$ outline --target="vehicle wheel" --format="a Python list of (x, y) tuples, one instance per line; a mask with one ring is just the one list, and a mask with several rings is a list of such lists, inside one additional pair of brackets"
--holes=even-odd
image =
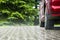
[(40, 23), (40, 27), (44, 27), (44, 22), (41, 21)]
[(45, 22), (45, 29), (53, 29), (54, 27), (54, 22), (52, 20), (48, 20), (48, 18)]
[(45, 10), (45, 29), (53, 29), (54, 27), (54, 22), (51, 18), (50, 20), (51, 17), (48, 13), (47, 15), (47, 10)]

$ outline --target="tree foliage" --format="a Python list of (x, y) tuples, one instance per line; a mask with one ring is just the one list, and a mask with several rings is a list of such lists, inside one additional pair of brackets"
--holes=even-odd
[(5, 18), (11, 20), (11, 19), (14, 20), (20, 20), (21, 22), (21, 20), (25, 21), (30, 20), (30, 21), (34, 21), (34, 18), (36, 17), (33, 17), (37, 15), (37, 10), (32, 7), (35, 5), (35, 0), (0, 0), (0, 18), (4, 17)]

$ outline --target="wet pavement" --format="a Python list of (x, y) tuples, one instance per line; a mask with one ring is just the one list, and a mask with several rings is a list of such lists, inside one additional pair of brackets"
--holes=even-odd
[(12, 26), (10, 27), (0, 27), (0, 40), (60, 40), (60, 30), (45, 30), (44, 28), (37, 26), (20, 26), (14, 27), (16, 26)]

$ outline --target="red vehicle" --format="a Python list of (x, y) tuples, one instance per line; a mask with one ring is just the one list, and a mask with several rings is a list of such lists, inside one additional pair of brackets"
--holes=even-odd
[(60, 23), (60, 0), (41, 0), (40, 3), (40, 18), (39, 16), (40, 20), (39, 23), (40, 21), (40, 26), (43, 27), (45, 27), (45, 29), (53, 29), (54, 27), (54, 22), (55, 24)]

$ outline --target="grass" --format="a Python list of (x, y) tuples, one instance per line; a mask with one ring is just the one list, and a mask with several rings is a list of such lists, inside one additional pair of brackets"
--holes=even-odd
[(34, 26), (33, 23), (28, 22), (24, 23), (14, 23), (4, 20), (0, 20), (0, 27), (4, 27), (15, 26), (19, 26), (17, 25), (22, 26)]
[(54, 27), (60, 27), (60, 24), (54, 24)]
[(7, 19), (1, 19), (0, 22), (0, 27), (6, 27), (15, 26), (15, 27), (19, 25), (20, 26), (34, 26), (34, 23), (32, 22), (27, 22), (19, 23), (21, 22), (17, 23), (16, 22), (14, 23), (10, 21), (5, 20)]

